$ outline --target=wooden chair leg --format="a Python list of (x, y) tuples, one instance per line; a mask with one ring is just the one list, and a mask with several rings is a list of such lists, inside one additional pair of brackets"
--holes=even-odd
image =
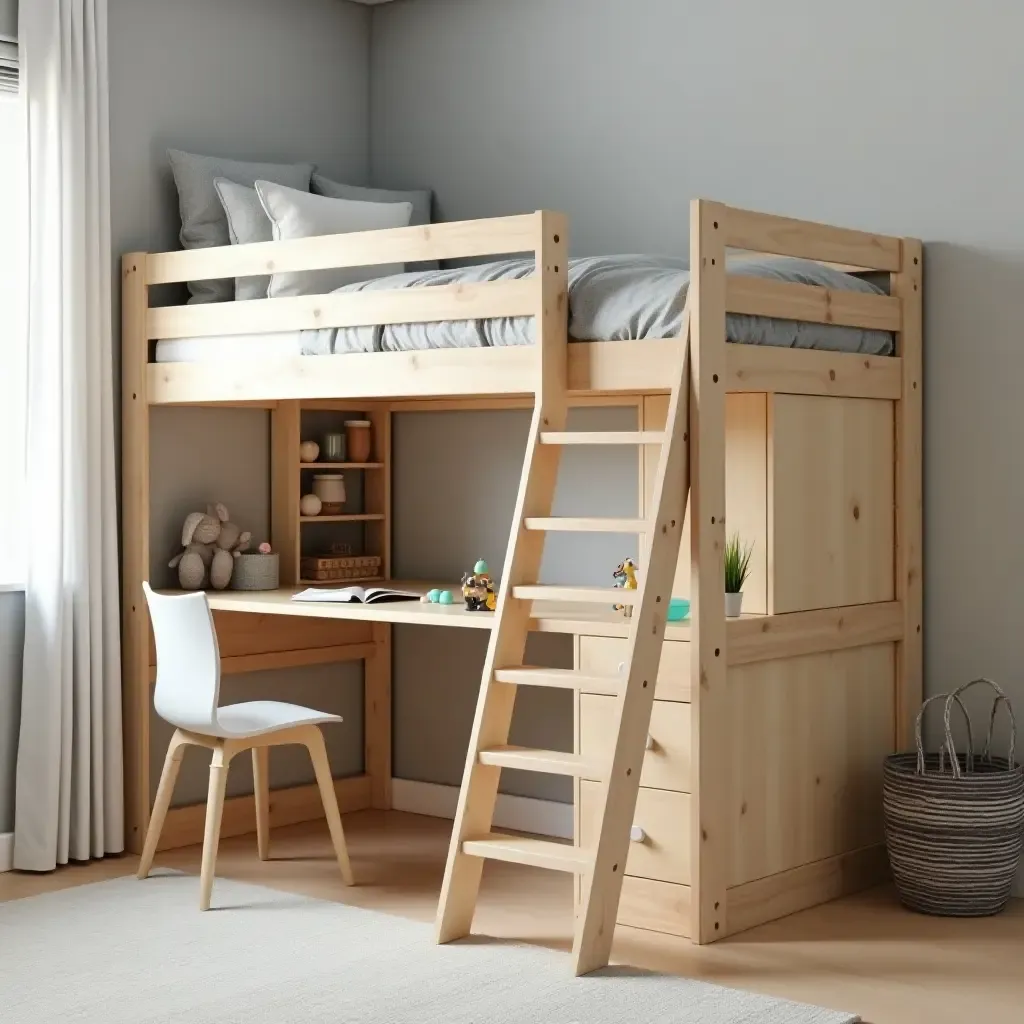
[(158, 788), (147, 831), (143, 850), (136, 875), (140, 879), (145, 879), (150, 872), (162, 830), (173, 793), (185, 748), (188, 742), (181, 730), (176, 730), (169, 744)]
[(210, 905), (220, 833), (221, 822), (230, 757), (222, 744), (213, 749), (211, 761), (201, 872), (200, 910), (204, 911), (209, 909)]
[(319, 727), (310, 727), (304, 742), (310, 754), (321, 796), (333, 844), (343, 879), (346, 885), (352, 886), (354, 882), (332, 776), (322, 733)]
[(252, 749), (252, 756), (258, 851), (259, 859), (266, 861), (269, 856), (270, 828), (269, 813), (269, 746), (257, 746)]

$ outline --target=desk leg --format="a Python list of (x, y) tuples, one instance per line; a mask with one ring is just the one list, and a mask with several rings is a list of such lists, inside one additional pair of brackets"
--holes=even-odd
[(371, 795), (371, 808), (390, 809), (392, 804), (392, 712), (391, 625), (386, 623), (374, 623), (372, 628), (375, 653), (364, 661), (364, 749), (365, 771), (370, 777)]

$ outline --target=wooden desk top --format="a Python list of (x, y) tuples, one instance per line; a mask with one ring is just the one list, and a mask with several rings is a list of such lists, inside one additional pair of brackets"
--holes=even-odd
[[(395, 589), (425, 594), (430, 589), (449, 589), (457, 601), (449, 606), (408, 601), (367, 605), (351, 603), (303, 602), (293, 601), (292, 596), (303, 588), (283, 588), (271, 591), (209, 591), (207, 595), (211, 609), (231, 612), (374, 621), (393, 623), (483, 629), (490, 629), (494, 621), (493, 613), (468, 611), (462, 603), (459, 583), (392, 580), (385, 584)], [(612, 610), (589, 604), (572, 604), (556, 602), (534, 602), (531, 629), (535, 631), (623, 637), (628, 636), (628, 621)], [(666, 639), (689, 640), (689, 622), (668, 624)]]

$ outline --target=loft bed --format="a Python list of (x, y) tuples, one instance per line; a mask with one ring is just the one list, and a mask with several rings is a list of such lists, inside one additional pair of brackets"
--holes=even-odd
[[(719, 927), (741, 838), (728, 780), (746, 773), (735, 740), (740, 688), (774, 680), (780, 665), (819, 656), (814, 672), (855, 686), (866, 672), (885, 675), (866, 716), (870, 756), (906, 743), (922, 693), (921, 476), (922, 267), (920, 242), (751, 212), (701, 200), (691, 207), (689, 290), (691, 492), (674, 593), (694, 598), (693, 621), (669, 633), (688, 645), (702, 685), (693, 687), (691, 747), (693, 840), (687, 934), (704, 942), (837, 893), (851, 880), (868, 881), (858, 851), (881, 843), (878, 816), (864, 806), (832, 808), (830, 829), (847, 820), (849, 834), (813, 886), (792, 871), (744, 867), (749, 883), (729, 926)], [(686, 337), (571, 340), (567, 335), (570, 270), (564, 217), (540, 214), (155, 254), (127, 253), (122, 266), (124, 693), (129, 848), (139, 848), (150, 810), (149, 741), (151, 649), (140, 584), (149, 574), (149, 409), (158, 405), (260, 406), (271, 410), (272, 540), (281, 557), (283, 583), (299, 584), (298, 446), (302, 408), (367, 409), (387, 447), (391, 411), (529, 404), (541, 387), (541, 363), (572, 402), (636, 405), (642, 430), (658, 430)], [(367, 770), (342, 800), (343, 809), (390, 805), (390, 622), (429, 621), (428, 615), (390, 610), (379, 622), (296, 620), (294, 609), (269, 599), (224, 592), (212, 599), (236, 670), (372, 655), (367, 672)], [(193, 280), (432, 260), (476, 260), (525, 252), (537, 267), (529, 278), (431, 283), (429, 287), (378, 286), (317, 295), (193, 305), (150, 305), (150, 288)], [(514, 319), (533, 318), (535, 344), (301, 355), (263, 342), (273, 334)], [(725, 506), (731, 524), (755, 540), (757, 553), (747, 606), (754, 616), (730, 621), (706, 599), (720, 588)], [(536, 628), (609, 638), (623, 635), (615, 621), (571, 608), (534, 609)], [(749, 274), (733, 252), (765, 254), (816, 263), (828, 284)], [(763, 325), (804, 324), (801, 348), (735, 343), (727, 330), (735, 315)], [(890, 342), (875, 351), (829, 351), (837, 328)], [(388, 525), (373, 524), (384, 578), (390, 578)], [(166, 843), (196, 841), (196, 817), (184, 815)], [(385, 472), (366, 485), (389, 510), (392, 484)], [(887, 277), (887, 290), (858, 287), (861, 273)], [(227, 337), (252, 346), (252, 358), (237, 359)], [(873, 780), (876, 765), (853, 765)], [(303, 812), (283, 801), (284, 815)]]

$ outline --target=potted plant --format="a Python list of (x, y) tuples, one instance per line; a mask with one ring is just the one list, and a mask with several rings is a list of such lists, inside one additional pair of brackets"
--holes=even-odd
[(740, 617), (742, 608), (742, 588), (750, 572), (750, 561), (753, 545), (744, 545), (738, 534), (734, 534), (726, 543), (724, 556), (725, 592), (725, 604), (726, 616), (730, 618)]

